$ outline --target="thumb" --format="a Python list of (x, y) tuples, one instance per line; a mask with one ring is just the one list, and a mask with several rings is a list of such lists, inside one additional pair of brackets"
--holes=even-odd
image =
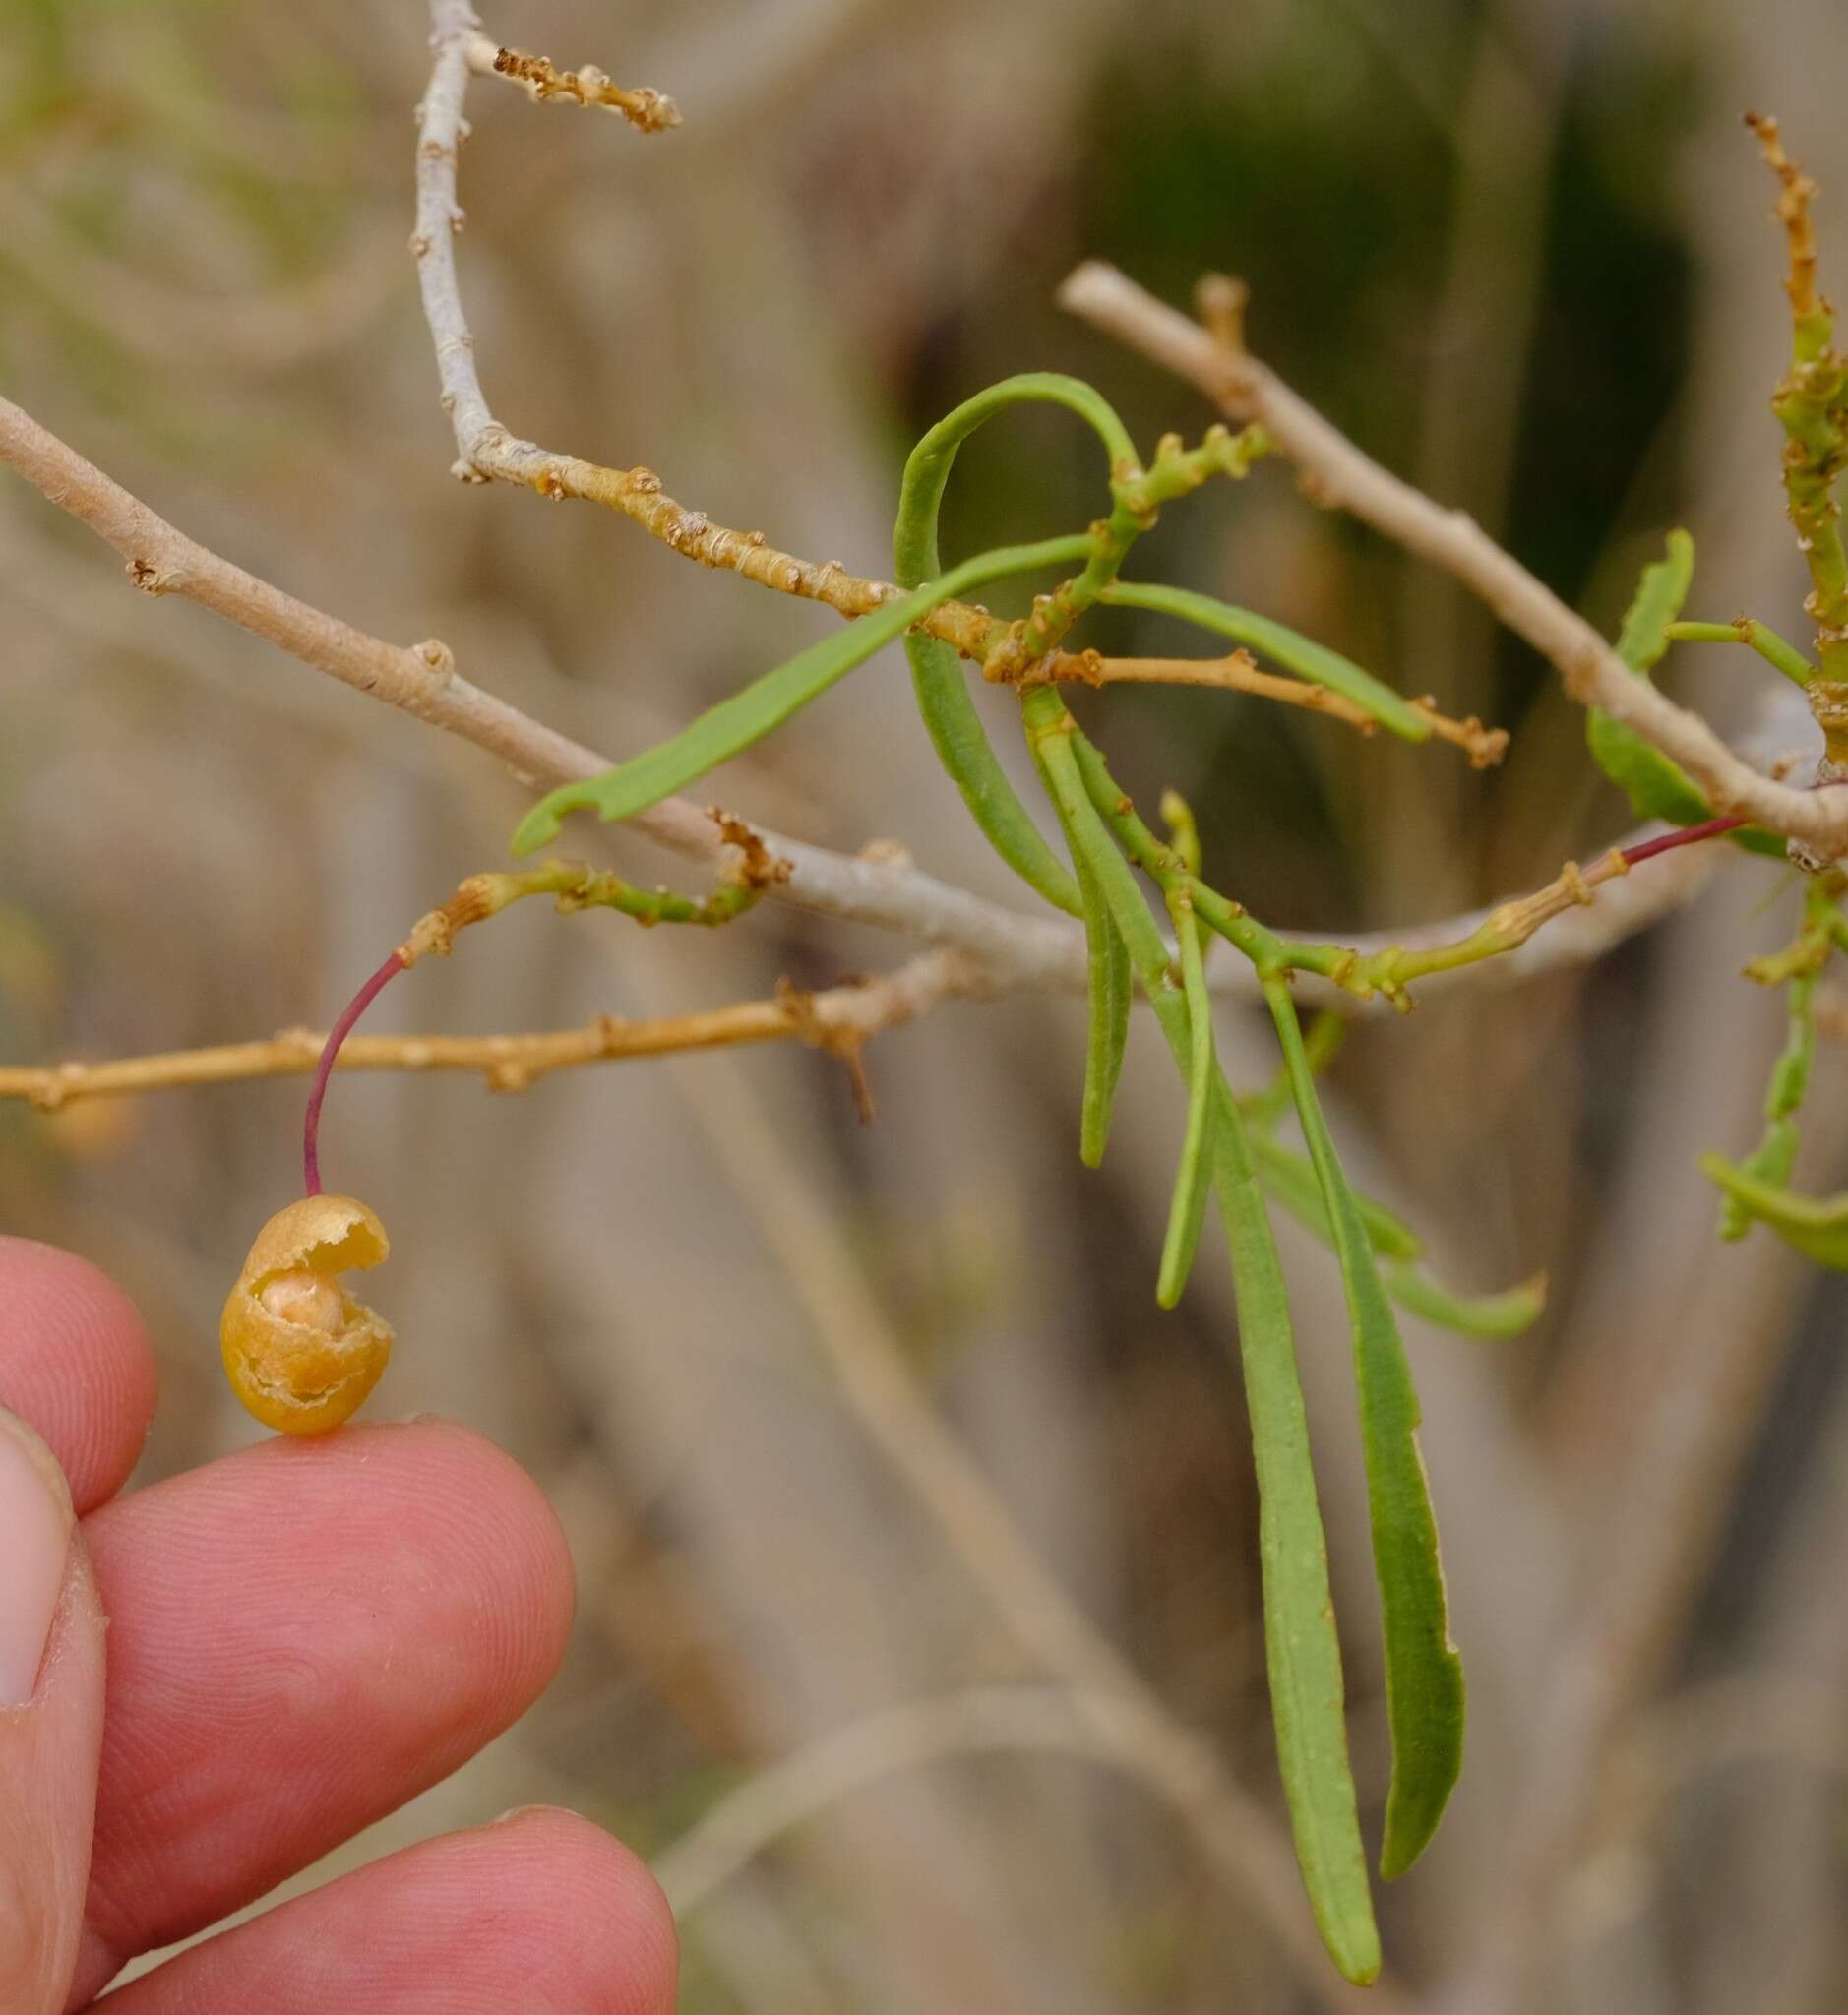
[(103, 1621), (64, 1476), (46, 1445), (18, 1416), (0, 1407), (0, 2006), (13, 2015), (61, 2015), (69, 1991), (84, 1920), (103, 1708)]

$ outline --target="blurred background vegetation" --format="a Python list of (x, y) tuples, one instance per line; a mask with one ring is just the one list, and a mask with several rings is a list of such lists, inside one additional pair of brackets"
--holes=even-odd
[[(1769, 189), (1738, 115), (1762, 106), (1823, 184), (1824, 270), (1848, 287), (1847, 31), (1823, 0), (1034, 0), (914, 8), (880, 0), (555, 0), (488, 19), (490, 34), (672, 92), (687, 123), (658, 142), (476, 84), (462, 270), (489, 400), (518, 433), (662, 475), (672, 494), (795, 551), (882, 574), (904, 447), (955, 399), (1015, 369), (1066, 368), (1100, 384), (1142, 439), (1206, 422), (1197, 397), (1057, 314), (1051, 289), (1078, 256), (1105, 256), (1175, 300), (1210, 266), (1253, 282), (1252, 342), (1372, 454), (1480, 519), (1607, 628), (1672, 521), (1700, 541), (1694, 614), (1754, 613), (1802, 634), (1766, 398), (1787, 350)], [(537, 1473), (570, 1530), (583, 1589), (573, 1653), (545, 1702), (474, 1764), (359, 1842), (339, 1862), (534, 1799), (572, 1802), (653, 1853), (758, 1768), (886, 1706), (1043, 1674), (871, 1444), (815, 1341), (831, 1323), (902, 1360), (1097, 1626), (1272, 1807), (1248, 1439), (1222, 1264), (1162, 1317), (1151, 1289), (1180, 1110), (1171, 1075), (1138, 1047), (1105, 1173), (1076, 1163), (1081, 1008), (1031, 999), (946, 1010), (871, 1051), (879, 1123), (859, 1129), (838, 1066), (795, 1048), (584, 1071), (500, 1100), (462, 1080), (345, 1078), (332, 1094), (323, 1157), (394, 1229), (378, 1295), (401, 1340), (376, 1411), (443, 1410), (492, 1434)], [(1631, 1468), (1651, 1423), (1723, 1354), (1733, 1434), (1683, 1561), (1656, 1684), (1593, 1756), (1598, 1809), (1543, 1935), (1542, 2005), (1578, 2011), (1830, 2011), (1848, 2005), (1845, 1297), (1763, 1234), (1722, 1249), (1694, 1151), (1749, 1145), (1782, 1016), (1737, 969), (1790, 933), (1795, 898), (1773, 865), (1740, 863), (1690, 912), (1587, 970), (1435, 999), (1411, 1020), (1357, 1030), (1332, 1077), (1357, 1171), (1418, 1219), (1461, 1287), (1552, 1274), (1549, 1316), (1517, 1345), (1411, 1336), (1473, 1714), (1463, 1786), (1429, 1862), (1383, 1901), (1389, 1964), (1416, 1997), (1468, 1969), (1475, 1926), (1505, 1895), (1530, 1744), (1647, 1482)], [(603, 750), (629, 753), (814, 636), (829, 618), (690, 567), (609, 515), (457, 485), (404, 243), (427, 22), (412, 0), (245, 8), (215, 0), (7, 0), (0, 12), (0, 384), (182, 528), (309, 600), (390, 638), (444, 637), (467, 675)], [(0, 1055), (31, 1063), (218, 1043), (329, 1018), (420, 911), (500, 855), (523, 793), (491, 764), (185, 607), (132, 596), (104, 549), (10, 478), (0, 489)], [(1496, 773), (1218, 693), (1110, 693), (1085, 707), (1139, 793), (1172, 780), (1201, 811), (1210, 876), (1274, 923), (1328, 931), (1425, 920), (1546, 880), (1625, 827), (1556, 679), (1450, 588), (1264, 470), (1203, 494), (1148, 543), (1146, 571), (1257, 605), (1515, 739)], [(998, 1755), (896, 1772), (840, 1799), (684, 1910), (685, 2006), (706, 2015), (1275, 2012), (1337, 2002), (1140, 1786), (1060, 1757)], [(293, 1192), (301, 1086), (289, 1081), (0, 1115), (0, 1223), (84, 1252), (131, 1288), (159, 1347), (165, 1394), (144, 1480), (254, 1438), (216, 1373), (216, 1310), (256, 1223)], [(391, 991), (369, 1026), (489, 1031), (700, 1007), (890, 965), (899, 946), (771, 908), (698, 942), (529, 907)], [(892, 653), (723, 778), (728, 804), (836, 848), (897, 838), (930, 870), (1016, 901), (934, 763)], [(1361, 1486), (1332, 1263), (1286, 1234), (1347, 1642), (1357, 1770), (1377, 1806), (1386, 1771)], [(1063, 419), (1024, 415), (965, 451), (946, 518), (946, 552), (1082, 523), (1096, 508), (1093, 444)], [(1683, 647), (1673, 688), (1741, 729), (1771, 674)], [(1829, 1189), (1848, 1161), (1840, 1058), (1821, 1060), (1803, 1180)], [(1228, 1012), (1221, 1045), (1252, 1082), (1269, 1070), (1262, 1030)], [(1152, 617), (1100, 624), (1106, 645), (1178, 646)]]

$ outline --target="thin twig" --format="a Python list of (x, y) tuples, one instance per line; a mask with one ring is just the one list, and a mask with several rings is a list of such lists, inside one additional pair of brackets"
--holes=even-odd
[[(447, 645), (436, 640), (407, 647), (383, 641), (301, 601), (196, 543), (10, 402), (0, 397), (0, 457), (51, 501), (89, 526), (123, 555), (132, 584), (151, 595), (176, 594), (199, 604), (345, 684), (471, 742), (508, 764), (523, 781), (541, 788), (593, 776), (611, 766), (608, 760), (462, 678)], [(760, 842), (791, 870), (775, 898), (818, 913), (899, 931), (923, 942), (953, 946), (981, 963), (997, 986), (1083, 987), (1083, 949), (1080, 935), (1063, 920), (1022, 915), (937, 881), (886, 850), (883, 858), (849, 857), (753, 826)], [(630, 822), (640, 832), (696, 861), (721, 867), (733, 852), (706, 807), (670, 798)]]
[[(349, 686), (465, 739), (508, 764), (522, 780), (542, 788), (594, 775), (611, 766), (606, 759), (462, 677), (447, 645), (434, 639), (406, 647), (376, 638), (286, 593), (189, 538), (5, 398), (0, 397), (0, 457), (52, 502), (89, 526), (123, 556), (131, 583), (152, 596), (174, 594), (194, 602)], [(1086, 983), (1082, 934), (1065, 921), (1014, 911), (939, 881), (915, 869), (902, 849), (886, 844), (849, 857), (736, 821), (721, 826), (708, 808), (674, 797), (635, 817), (635, 829), (690, 858), (724, 870), (739, 854), (727, 831), (746, 833), (789, 871), (767, 895), (804, 910), (885, 928), (959, 953), (979, 969), (987, 992), (1081, 991)], [(1657, 867), (1555, 927), (1533, 946), (1469, 970), (1512, 979), (1593, 958), (1690, 898), (1719, 864), (1690, 849), (1672, 868)], [(1486, 911), (1355, 940), (1358, 954), (1433, 946), (1469, 933), (1491, 913)], [(1248, 967), (1228, 960), (1213, 976), (1214, 991), (1255, 999), (1257, 986)]]
[[(978, 996), (983, 990), (977, 970), (953, 951), (927, 952), (886, 976), (809, 994), (785, 986), (774, 997), (679, 1016), (646, 1020), (604, 1015), (578, 1029), (479, 1036), (402, 1035), (349, 1036), (338, 1055), (337, 1070), (473, 1071), (494, 1091), (520, 1092), (555, 1070), (586, 1065), (793, 1038), (849, 1058), (871, 1037), (914, 1019), (946, 1000)], [(269, 1040), (93, 1063), (70, 1062), (45, 1068), (0, 1068), (0, 1099), (23, 1099), (48, 1113), (85, 1098), (310, 1073), (326, 1042), (325, 1031), (285, 1030)]]
[[(790, 595), (824, 602), (848, 618), (869, 613), (901, 594), (893, 584), (851, 575), (840, 563), (804, 561), (768, 545), (761, 532), (732, 530), (667, 497), (653, 470), (611, 468), (518, 438), (495, 418), (483, 394), (474, 360), (474, 343), (462, 303), (454, 241), (463, 216), (457, 188), (464, 94), (477, 52), (491, 48), (467, 0), (431, 0), (433, 70), (418, 115), (415, 224), (411, 241), (424, 314), (433, 338), (443, 406), (453, 425), (458, 456), (451, 472), (463, 481), (512, 483), (552, 499), (577, 498), (616, 510), (685, 556)], [(921, 627), (978, 660), (1005, 628), (982, 610), (953, 601), (924, 619)]]
[[(848, 618), (866, 615), (902, 593), (892, 583), (851, 575), (835, 560), (818, 565), (769, 546), (760, 531), (734, 531), (667, 497), (654, 471), (604, 466), (517, 438), (493, 416), (482, 391), (461, 293), (453, 239), (462, 214), (457, 192), (463, 93), (469, 73), (512, 75), (541, 98), (617, 103), (617, 98), (582, 99), (586, 76), (601, 90), (614, 90), (600, 71), (560, 73), (544, 60), (495, 48), (464, 0), (431, 0), (435, 66), (419, 114), (416, 226), (411, 240), (423, 305), (436, 352), (443, 409), (451, 416), (459, 456), (451, 471), (462, 480), (517, 484), (550, 498), (587, 500), (621, 512), (682, 555), (794, 596), (822, 601)], [(949, 642), (965, 658), (991, 665), (1008, 626), (976, 607), (951, 601), (922, 619), (920, 627)], [(1428, 701), (1418, 702), (1439, 738), (1464, 748), (1477, 767), (1498, 760), (1509, 738), (1473, 722), (1450, 722)], [(1180, 682), (1224, 685), (1349, 717), (1340, 707), (1307, 697), (1298, 682), (1239, 679), (1231, 658), (1224, 678), (1183, 669), (1172, 675)], [(647, 132), (677, 121), (631, 108), (672, 102), (647, 91), (619, 93), (621, 110)], [(1087, 652), (1047, 666), (1052, 677), (1090, 677), (1096, 655)]]
[(655, 133), (680, 124), (680, 115), (673, 99), (650, 87), (622, 88), (592, 64), (562, 72), (548, 58), (498, 45), (486, 36), (475, 35), (465, 51), (470, 69), (478, 75), (502, 77), (523, 87), (534, 103), (558, 103), (614, 110), (644, 133)]
[[(893, 1776), (953, 1758), (1002, 1754), (1062, 1756), (1085, 1760), (1124, 1772), (1175, 1807), (1212, 1860), (1223, 1864), (1229, 1858), (1205, 1807), (1206, 1785), (1198, 1774), (1177, 1769), (1173, 1742), (1151, 1740), (1147, 1719), (1114, 1690), (1086, 1692), (1066, 1685), (1016, 1685), (972, 1687), (953, 1695), (882, 1709), (830, 1733), (758, 1772), (721, 1798), (651, 1865), (677, 1914), (690, 1913), (760, 1855), (844, 1798)], [(1243, 1856), (1232, 1872), (1243, 1874)]]
[(1277, 449), (1297, 464), (1305, 492), (1320, 504), (1348, 511), (1414, 554), (1455, 574), (1509, 627), (1557, 667), (1571, 696), (1630, 725), (1690, 771), (1718, 815), (1739, 814), (1771, 830), (1810, 842), (1831, 855), (1848, 849), (1848, 796), (1800, 790), (1767, 779), (1725, 746), (1706, 723), (1632, 673), (1602, 637), (1462, 513), (1446, 509), (1374, 462), (1250, 353), (1225, 347), (1201, 325), (1152, 296), (1111, 266), (1089, 261), (1071, 274), (1058, 292), (1061, 305), (1196, 385), (1230, 417), (1262, 423)]
[[(1080, 683), (1095, 687), (1117, 684), (1165, 684), (1238, 691), (1332, 717), (1368, 736), (1376, 732), (1377, 720), (1364, 707), (1327, 688), (1301, 679), (1262, 671), (1250, 650), (1243, 646), (1213, 658), (1105, 657), (1094, 650), (1057, 651), (1034, 663), (1023, 677), (1001, 680), (1016, 687), (1043, 682)], [(1459, 721), (1444, 714), (1430, 696), (1407, 702), (1426, 719), (1437, 738), (1465, 750), (1473, 767), (1494, 766), (1506, 753), (1509, 738), (1506, 729), (1488, 729), (1474, 716)], [(993, 659), (983, 668), (987, 677), (998, 677)]]

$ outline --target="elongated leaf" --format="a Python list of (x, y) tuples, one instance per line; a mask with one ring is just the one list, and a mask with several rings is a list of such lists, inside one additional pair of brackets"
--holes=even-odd
[(1382, 1617), (1388, 1714), (1394, 1754), (1379, 1866), (1388, 1880), (1409, 1869), (1434, 1834), (1461, 1765), (1465, 1688), (1460, 1661), (1449, 1636), (1446, 1593), (1426, 1474), (1416, 1435), (1421, 1413), (1404, 1351), (1356, 1201), (1338, 1162), (1319, 1102), (1287, 981), (1271, 980), (1263, 987), (1282, 1044), (1303, 1129), (1334, 1237), (1353, 1326), (1353, 1349)]
[(1848, 1191), (1821, 1197), (1801, 1195), (1752, 1175), (1714, 1152), (1701, 1156), (1700, 1167), (1750, 1218), (1765, 1223), (1791, 1246), (1818, 1264), (1837, 1270), (1848, 1270)]
[(1080, 1156), (1086, 1167), (1097, 1168), (1103, 1159), (1127, 1042), (1133, 989), (1127, 950), (1095, 876), (1081, 854), (1075, 853), (1075, 865), (1082, 899), (1087, 940), (1089, 1018), (1080, 1133)]
[[(1332, 1249), (1334, 1241), (1314, 1167), (1310, 1159), (1283, 1146), (1263, 1130), (1254, 1129), (1247, 1135), (1261, 1186), (1312, 1233)], [(1373, 1199), (1355, 1191), (1355, 1200), (1374, 1251), (1407, 1261), (1421, 1256), (1424, 1243), (1409, 1225)]]
[(1173, 908), (1189, 1022), (1188, 1111), (1183, 1150), (1175, 1182), (1157, 1282), (1157, 1303), (1171, 1309), (1180, 1301), (1196, 1254), (1209, 1184), (1208, 1154), (1213, 1118), (1212, 1091), (1217, 1075), (1210, 1004), (1206, 989), (1200, 936), (1191, 908), (1180, 903)]
[[(1260, 1495), (1260, 1546), (1267, 1669), (1280, 1770), (1305, 1887), (1324, 1942), (1343, 1976), (1362, 1984), (1377, 1977), (1381, 1961), (1346, 1739), (1343, 1682), (1326, 1556), (1284, 1282), (1235, 1103), (1221, 1075), (1213, 1087), (1212, 1173), (1233, 1262), (1241, 1356)], [(1184, 1069), (1192, 1063), (1191, 1027), (1184, 995), (1172, 982), (1165, 946), (1129, 867), (1085, 795), (1068, 740), (1054, 729), (1065, 708), (1056, 695), (1044, 691), (1027, 696), (1027, 716), (1042, 773), (1105, 897), (1171, 1050)]]
[(1383, 1276), (1387, 1292), (1407, 1311), (1431, 1323), (1464, 1335), (1485, 1339), (1506, 1339), (1521, 1334), (1538, 1318), (1546, 1304), (1546, 1276), (1542, 1274), (1514, 1288), (1479, 1297), (1462, 1297), (1449, 1292), (1415, 1265), (1399, 1264), (1385, 1267)]
[[(906, 635), (905, 648), (919, 709), (938, 755), (976, 823), (1002, 859), (1043, 897), (1071, 913), (1078, 913), (1081, 897), (1012, 786), (985, 731), (955, 650), (940, 640), (921, 633)], [(1115, 411), (1090, 387), (1060, 374), (1038, 373), (1013, 377), (965, 401), (934, 426), (913, 449), (904, 472), (893, 541), (895, 577), (901, 586), (912, 587), (940, 574), (938, 521), (943, 495), (959, 446), (973, 431), (1012, 405), (1028, 401), (1058, 403), (1079, 414), (1099, 433), (1113, 463), (1135, 459), (1133, 443)]]
[(1380, 1953), (1347, 1747), (1342, 1675), (1325, 1551), (1285, 1286), (1273, 1239), (1231, 1093), (1221, 1077), (1214, 1091), (1213, 1181), (1233, 1264), (1241, 1356), (1258, 1482), (1266, 1661), (1280, 1765), (1297, 1852), (1315, 1917), (1325, 1945), (1346, 1979), (1365, 1984), (1379, 1972)]
[(608, 823), (630, 818), (742, 753), (940, 604), (1000, 579), (1045, 567), (1069, 564), (1089, 554), (1089, 540), (1079, 535), (999, 550), (971, 559), (932, 582), (854, 621), (714, 705), (667, 741), (592, 778), (561, 787), (535, 803), (515, 832), (512, 850), (524, 855), (556, 838), (565, 814), (588, 809)]
[(1118, 581), (1106, 588), (1100, 597), (1106, 604), (1140, 608), (1176, 617), (1263, 653), (1307, 681), (1328, 689), (1355, 703), (1391, 732), (1411, 742), (1425, 742), (1431, 733), (1430, 721), (1394, 690), (1337, 652), (1267, 618), (1195, 591), (1149, 583)]
[[(1658, 819), (1681, 827), (1702, 823), (1712, 816), (1707, 800), (1687, 772), (1633, 729), (1598, 707), (1590, 707), (1586, 719), (1587, 747), (1601, 770), (1624, 792), (1637, 818)], [(1616, 647), (1618, 656), (1643, 681), (1668, 647), (1667, 626), (1678, 618), (1692, 581), (1695, 550), (1691, 535), (1679, 527), (1668, 534), (1666, 559), (1644, 567), (1635, 596), (1626, 614)], [(1745, 827), (1730, 837), (1749, 850), (1783, 856), (1785, 844), (1781, 837)]]
[[(1383, 1283), (1394, 1301), (1429, 1322), (1464, 1335), (1486, 1339), (1510, 1337), (1521, 1333), (1537, 1318), (1545, 1307), (1545, 1275), (1507, 1291), (1480, 1297), (1456, 1296), (1413, 1263), (1422, 1252), (1422, 1242), (1408, 1224), (1358, 1191), (1354, 1197), (1374, 1252), (1397, 1262), (1382, 1268)], [(1262, 1189), (1330, 1249), (1335, 1243), (1313, 1164), (1257, 1129), (1249, 1129), (1248, 1142)]]

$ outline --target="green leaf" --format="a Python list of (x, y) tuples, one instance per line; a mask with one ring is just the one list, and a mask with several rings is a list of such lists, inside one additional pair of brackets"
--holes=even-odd
[(1629, 726), (1597, 707), (1587, 709), (1586, 738), (1590, 754), (1609, 779), (1622, 789), (1638, 819), (1658, 819), (1683, 827), (1700, 823), (1712, 816), (1706, 799), (1681, 766)]
[(703, 713), (677, 735), (600, 775), (554, 790), (532, 807), (514, 833), (513, 852), (524, 855), (556, 838), (565, 814), (589, 809), (607, 823), (630, 818), (742, 753), (939, 605), (1001, 578), (1083, 559), (1091, 548), (1087, 536), (1077, 535), (989, 552), (966, 562), (919, 589), (848, 624)]
[[(1589, 752), (1607, 777), (1623, 791), (1636, 817), (1686, 826), (1702, 823), (1712, 816), (1707, 800), (1685, 770), (1632, 728), (1598, 707), (1587, 708), (1586, 735)], [(1692, 581), (1695, 550), (1691, 535), (1678, 527), (1668, 534), (1666, 559), (1646, 566), (1615, 645), (1618, 656), (1644, 682), (1669, 645), (1668, 626), (1678, 618)], [(1781, 837), (1745, 827), (1729, 837), (1748, 850), (1783, 857), (1786, 845)]]
[(1690, 532), (1678, 527), (1668, 533), (1665, 559), (1645, 566), (1635, 593), (1621, 626), (1615, 652), (1632, 671), (1645, 676), (1668, 649), (1667, 626), (1679, 617), (1691, 587), (1694, 563), (1694, 546)]
[[(1413, 1263), (1422, 1252), (1422, 1242), (1409, 1225), (1358, 1191), (1354, 1197), (1374, 1252), (1400, 1262), (1382, 1268), (1382, 1278), (1388, 1294), (1404, 1308), (1435, 1325), (1477, 1338), (1503, 1338), (1520, 1334), (1537, 1318), (1545, 1306), (1545, 1276), (1502, 1293), (1472, 1298), (1449, 1292)], [(1262, 1189), (1325, 1245), (1335, 1244), (1313, 1164), (1259, 1130), (1248, 1131), (1248, 1143)]]
[[(1335, 1244), (1313, 1163), (1262, 1131), (1254, 1130), (1249, 1135), (1252, 1153), (1261, 1185), (1312, 1233), (1332, 1249)], [(1355, 1191), (1355, 1201), (1373, 1249), (1390, 1257), (1411, 1260), (1422, 1254), (1423, 1241), (1409, 1225), (1373, 1199)]]
[(1263, 652), (1302, 678), (1347, 699), (1394, 734), (1412, 742), (1425, 742), (1432, 731), (1429, 719), (1390, 687), (1335, 651), (1265, 617), (1195, 591), (1149, 583), (1117, 581), (1105, 588), (1099, 598), (1108, 605), (1135, 607), (1178, 618)]
[(1353, 1349), (1383, 1626), (1388, 1715), (1393, 1754), (1380, 1864), (1383, 1877), (1392, 1879), (1412, 1866), (1434, 1833), (1460, 1769), (1465, 1706), (1461, 1662), (1449, 1637), (1446, 1594), (1426, 1473), (1416, 1435), (1421, 1413), (1404, 1351), (1359, 1208), (1338, 1161), (1319, 1101), (1287, 981), (1268, 978), (1263, 990), (1275, 1020), (1309, 1150), (1334, 1236), (1353, 1327)]
[[(936, 752), (976, 823), (1002, 859), (1045, 899), (1070, 913), (1078, 914), (1081, 896), (1016, 793), (986, 734), (955, 650), (939, 639), (914, 633), (904, 639), (915, 697)], [(1060, 403), (1083, 417), (1101, 437), (1113, 463), (1136, 460), (1133, 443), (1113, 408), (1086, 384), (1060, 374), (1034, 373), (1008, 379), (957, 406), (921, 439), (906, 461), (893, 539), (895, 579), (909, 588), (940, 574), (938, 522), (943, 495), (960, 444), (977, 428), (1015, 403), (1032, 401)]]
[(1277, 1253), (1233, 1099), (1222, 1077), (1216, 1088), (1213, 1138), (1213, 1180), (1232, 1259), (1242, 1363), (1258, 1483), (1266, 1662), (1279, 1761), (1300, 1865), (1320, 1932), (1338, 1968), (1348, 1980), (1364, 1984), (1378, 1975), (1381, 1957), (1347, 1748), (1343, 1681), (1326, 1558), (1287, 1297)]
[(1817, 1263), (1836, 1270), (1848, 1270), (1848, 1191), (1825, 1197), (1806, 1196), (1757, 1178), (1715, 1152), (1701, 1156), (1700, 1167), (1751, 1219), (1764, 1223), (1794, 1248)]
[(1210, 1004), (1206, 989), (1199, 929), (1190, 906), (1181, 901), (1171, 906), (1177, 935), (1189, 1023), (1188, 1111), (1183, 1150), (1176, 1176), (1158, 1274), (1156, 1300), (1161, 1307), (1171, 1309), (1179, 1302), (1192, 1267), (1201, 1227), (1208, 1185), (1208, 1150), (1212, 1120), (1212, 1088), (1217, 1075)]
[[(1215, 1081), (1210, 1165), (1233, 1262), (1242, 1363), (1260, 1496), (1259, 1533), (1267, 1669), (1280, 1770), (1305, 1887), (1323, 1940), (1343, 1976), (1360, 1984), (1375, 1979), (1382, 1964), (1347, 1747), (1340, 1655), (1304, 1405), (1281, 1268), (1234, 1101), (1221, 1075)], [(1192, 1031), (1184, 995), (1174, 984), (1164, 943), (1131, 871), (1086, 796), (1057, 694), (1041, 688), (1023, 702), (1035, 758), (1078, 850), (1097, 880), (1168, 1044), (1184, 1069), (1192, 1067)]]
[(1133, 989), (1127, 950), (1092, 869), (1075, 849), (1078, 884), (1082, 897), (1087, 944), (1088, 1016), (1087, 1048), (1080, 1130), (1080, 1158), (1087, 1167), (1097, 1168), (1103, 1159), (1127, 1042)]
[(1545, 1309), (1547, 1281), (1544, 1274), (1511, 1289), (1479, 1297), (1461, 1297), (1449, 1292), (1414, 1265), (1400, 1264), (1384, 1268), (1383, 1276), (1387, 1292), (1407, 1311), (1431, 1323), (1464, 1335), (1486, 1339), (1507, 1339), (1523, 1333)]

